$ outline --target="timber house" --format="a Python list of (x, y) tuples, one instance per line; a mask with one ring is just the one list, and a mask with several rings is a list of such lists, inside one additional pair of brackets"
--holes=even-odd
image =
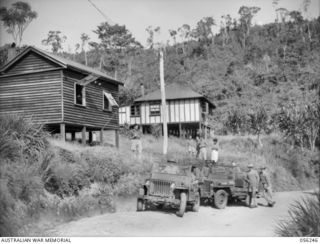
[[(166, 104), (168, 128), (168, 134), (181, 137), (190, 135), (194, 138), (201, 131), (206, 133), (210, 132), (210, 127), (208, 124), (208, 115), (212, 113), (215, 106), (214, 104), (202, 95), (192, 90), (191, 88), (174, 83), (165, 87), (166, 95)], [(161, 94), (160, 89), (135, 99), (133, 104), (119, 108), (119, 120), (120, 126), (139, 124), (144, 134), (145, 133), (150, 133), (152, 125), (163, 123), (161, 100)], [(143, 95), (144, 93), (143, 84), (141, 88)]]
[(23, 114), (32, 117), (35, 122), (45, 124), (48, 130), (53, 133), (60, 133), (63, 140), (66, 138), (66, 133), (70, 133), (73, 140), (76, 132), (82, 132), (82, 143), (91, 142), (94, 131), (100, 131), (100, 142), (103, 142), (103, 130), (115, 130), (115, 140), (117, 147), (119, 144), (119, 123), (118, 112), (119, 86), (124, 84), (123, 83), (99, 71), (89, 67), (42, 50), (34, 47), (28, 47), (23, 51), (12, 59), (0, 69), (0, 115), (7, 114)]

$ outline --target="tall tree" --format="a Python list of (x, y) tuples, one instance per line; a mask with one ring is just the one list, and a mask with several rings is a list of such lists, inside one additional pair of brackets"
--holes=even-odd
[(156, 44), (157, 44), (154, 39), (155, 39), (155, 35), (159, 35), (161, 30), (159, 26), (154, 28), (155, 27), (149, 26), (146, 29), (147, 34), (148, 32), (147, 45), (150, 49), (153, 49), (155, 45)]
[(222, 19), (220, 25), (220, 32), (222, 36), (222, 42), (223, 46), (227, 44), (229, 42), (230, 38), (230, 33), (232, 25), (232, 19), (229, 14), (228, 15), (224, 15), (220, 18)]
[(189, 41), (191, 36), (191, 29), (190, 25), (186, 24), (183, 24), (182, 26), (178, 28), (178, 32), (180, 37), (182, 41), (182, 42)]
[(249, 36), (253, 18), (260, 10), (260, 8), (255, 6), (251, 7), (245, 6), (241, 6), (238, 12), (240, 15), (240, 24), (242, 32), (243, 37), (242, 40), (242, 45), (244, 49), (246, 45), (246, 40)]
[(82, 33), (80, 38), (82, 42), (81, 43), (81, 47), (83, 54), (84, 52), (85, 61), (85, 65), (88, 65), (87, 54), (85, 49), (87, 44), (90, 39), (90, 38), (87, 34), (83, 33)]
[(99, 25), (96, 30), (92, 31), (97, 34), (100, 41), (101, 46), (106, 50), (116, 50), (121, 51), (128, 48), (132, 48), (141, 47), (141, 44), (135, 40), (135, 39), (126, 27), (127, 26), (121, 25), (116, 24), (111, 26), (108, 22), (104, 22)]
[[(137, 41), (135, 39), (128, 29), (124, 25), (120, 25), (116, 24), (111, 26), (108, 22), (104, 22), (99, 25), (95, 31), (92, 31), (97, 34), (100, 41), (100, 43), (89, 43), (97, 50), (102, 51), (100, 55), (100, 68), (102, 68), (102, 63), (108, 71), (114, 72), (116, 77), (118, 67), (120, 66), (120, 61), (123, 57), (125, 53), (142, 47), (142, 45)], [(127, 65), (130, 70), (131, 66), (132, 59), (129, 59), (129, 63)]]
[(13, 3), (9, 9), (5, 7), (0, 8), (0, 17), (8, 33), (11, 34), (13, 38), (18, 47), (21, 44), (23, 35), (25, 31), (31, 22), (37, 17), (37, 13), (36, 11), (32, 11), (31, 7), (28, 3), (18, 1), (20, 2)]
[(47, 46), (51, 46), (51, 49), (53, 53), (57, 53), (64, 48), (62, 48), (62, 43), (64, 43), (67, 38), (65, 35), (62, 35), (61, 31), (49, 31), (47, 38), (42, 40), (42, 44)]
[(197, 25), (193, 31), (193, 37), (198, 39), (200, 43), (204, 44), (208, 46), (211, 44), (214, 44), (214, 37), (213, 28), (216, 24), (214, 19), (212, 18), (214, 17), (204, 17), (204, 18), (200, 20), (197, 24)]
[(174, 46), (176, 44), (176, 40), (177, 32), (176, 30), (171, 30), (170, 28), (169, 33), (173, 41)]

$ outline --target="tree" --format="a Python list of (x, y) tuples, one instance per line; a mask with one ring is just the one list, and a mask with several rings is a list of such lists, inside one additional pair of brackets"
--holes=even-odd
[(222, 19), (220, 23), (221, 24), (220, 31), (220, 32), (222, 36), (222, 45), (224, 46), (229, 43), (230, 37), (230, 33), (232, 25), (232, 19), (229, 14), (228, 15), (224, 15), (221, 17)]
[(182, 41), (182, 42), (189, 41), (191, 36), (191, 27), (187, 24), (183, 24), (182, 26), (178, 28), (178, 32), (180, 37)]
[(135, 40), (135, 39), (126, 27), (125, 25), (120, 25), (116, 24), (111, 26), (108, 22), (104, 22), (99, 25), (95, 31), (92, 31), (97, 34), (99, 39), (100, 39), (100, 45), (106, 50), (112, 50), (123, 51), (124, 49), (141, 47), (141, 44)]
[(177, 32), (176, 30), (171, 30), (170, 28), (169, 33), (170, 35), (173, 40), (173, 44), (175, 45), (176, 44), (176, 40)]
[(160, 33), (160, 28), (159, 26), (154, 28), (152, 26), (148, 26), (146, 29), (147, 34), (148, 32), (147, 44), (150, 49), (153, 49), (156, 43), (157, 44), (159, 43), (155, 42), (154, 37), (155, 39), (155, 35), (159, 35)]
[[(111, 25), (107, 22), (102, 22), (93, 33), (97, 33), (99, 40), (100, 38), (100, 43), (93, 42), (89, 43), (94, 49), (100, 53), (100, 69), (103, 67), (109, 71), (114, 73), (116, 77), (117, 71), (121, 64), (120, 61), (124, 56), (125, 54), (133, 51), (143, 46), (137, 41), (135, 39), (126, 27), (126, 26), (117, 24)], [(129, 58), (128, 61), (127, 66), (130, 71), (131, 65), (132, 59)]]
[(42, 40), (42, 44), (48, 46), (50, 45), (53, 53), (58, 53), (60, 49), (61, 50), (63, 49), (62, 47), (62, 43), (64, 43), (67, 38), (65, 35), (62, 35), (61, 31), (49, 31), (47, 38)]
[(86, 45), (90, 39), (90, 38), (87, 34), (83, 33), (82, 33), (80, 38), (82, 42), (81, 43), (81, 47), (83, 54), (84, 52), (85, 60), (85, 65), (88, 65), (87, 54), (85, 48)]
[(204, 17), (204, 18), (200, 20), (197, 24), (197, 25), (193, 31), (192, 34), (193, 37), (198, 39), (198, 40), (201, 44), (205, 44), (207, 46), (214, 43), (214, 38), (213, 29), (212, 29), (216, 24), (214, 19), (212, 18), (214, 17)]
[(261, 146), (262, 146), (262, 144), (260, 136), (262, 132), (267, 130), (268, 126), (268, 115), (264, 107), (260, 106), (255, 112), (249, 113), (249, 117), (251, 130), (253, 130), (253, 133), (257, 135), (258, 144)]
[(242, 40), (242, 47), (245, 48), (246, 44), (246, 40), (249, 36), (253, 17), (260, 11), (260, 9), (259, 7), (255, 7), (241, 6), (238, 12), (240, 15), (240, 25), (242, 32), (243, 37)]
[(12, 35), (13, 38), (15, 43), (16, 43), (18, 47), (21, 44), (23, 35), (25, 31), (31, 22), (36, 18), (37, 18), (37, 12), (31, 10), (31, 6), (27, 3), (18, 1), (20, 2), (13, 3), (11, 8), (9, 10), (5, 7), (0, 8), (0, 17), (8, 33)]
[(292, 105), (285, 107), (283, 107), (278, 116), (278, 125), (281, 132), (283, 132), (285, 138), (289, 138), (293, 141), (295, 145), (299, 145), (302, 149), (306, 147), (313, 151), (315, 150), (316, 141), (319, 137), (320, 123), (320, 105), (317, 101), (317, 103), (312, 103), (305, 105)]

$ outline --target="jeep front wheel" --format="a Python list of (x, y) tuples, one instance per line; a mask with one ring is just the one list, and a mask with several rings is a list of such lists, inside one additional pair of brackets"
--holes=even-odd
[(219, 209), (224, 209), (226, 207), (228, 199), (228, 193), (224, 190), (218, 190), (214, 195), (214, 206)]
[(187, 198), (186, 193), (181, 193), (180, 196), (180, 202), (179, 211), (177, 212), (177, 216), (182, 217), (183, 217), (184, 214), (186, 209)]
[(143, 200), (142, 199), (138, 199), (137, 202), (137, 211), (143, 211), (145, 207), (145, 204)]
[(197, 212), (199, 211), (200, 203), (200, 196), (198, 193), (195, 197), (195, 202), (192, 206), (192, 211)]

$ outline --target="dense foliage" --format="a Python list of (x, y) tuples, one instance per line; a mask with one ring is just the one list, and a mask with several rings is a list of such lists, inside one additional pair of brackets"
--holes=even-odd
[[(308, 114), (310, 109), (316, 111), (316, 106), (319, 102), (318, 92), (320, 88), (320, 18), (311, 20), (303, 18), (307, 14), (296, 11), (290, 12), (283, 8), (275, 9), (278, 17), (275, 22), (263, 25), (253, 25), (253, 18), (260, 9), (256, 7), (242, 6), (239, 10), (239, 19), (233, 19), (228, 15), (222, 16), (219, 33), (214, 34), (211, 29), (217, 25), (217, 21), (211, 17), (202, 18), (193, 29), (185, 24), (176, 30), (169, 30), (172, 39), (165, 46), (165, 80), (167, 84), (178, 83), (189, 86), (200, 93), (206, 96), (218, 106), (210, 120), (217, 133), (254, 133), (258, 135), (265, 132), (269, 133), (278, 129), (289, 138), (295, 140), (294, 144), (314, 150), (316, 139), (318, 135), (317, 130), (303, 132), (304, 142), (292, 135), (292, 125), (286, 125), (278, 123), (285, 114), (292, 117), (292, 107), (299, 107), (300, 114)], [(146, 93), (159, 88), (159, 73), (157, 48), (160, 44), (155, 40), (161, 28), (149, 26), (146, 30), (149, 36), (147, 42), (149, 48), (142, 48), (128, 32), (125, 26), (111, 26), (103, 22), (94, 32), (98, 35), (100, 43), (91, 43), (92, 49), (83, 56), (83, 52), (76, 55), (63, 54), (83, 63), (86, 55), (90, 66), (99, 68), (125, 82), (125, 86), (121, 91), (120, 101), (121, 105), (130, 104), (140, 93), (140, 84), (144, 84)], [(313, 118), (304, 124), (304, 128), (308, 128), (310, 123), (315, 127), (314, 120), (319, 118), (319, 113), (313, 112)]]

